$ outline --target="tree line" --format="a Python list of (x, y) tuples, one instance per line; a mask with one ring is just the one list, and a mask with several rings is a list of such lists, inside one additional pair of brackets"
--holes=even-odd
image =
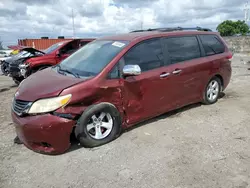
[(244, 35), (250, 34), (249, 26), (245, 21), (237, 20), (239, 21), (226, 20), (219, 24), (217, 28), (216, 28), (218, 32), (219, 32), (221, 36), (230, 36), (241, 35), (246, 36)]

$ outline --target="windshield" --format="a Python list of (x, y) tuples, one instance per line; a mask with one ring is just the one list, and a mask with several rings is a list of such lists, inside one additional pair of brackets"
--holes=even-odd
[(88, 77), (95, 76), (102, 71), (107, 64), (123, 49), (127, 46), (129, 42), (127, 41), (112, 41), (96, 40), (96, 41), (89, 43), (76, 52), (60, 63), (60, 68), (74, 73), (80, 76), (81, 77)]
[(45, 50), (44, 51), (45, 54), (49, 54), (53, 52), (55, 50), (60, 46), (64, 44), (64, 42), (61, 42), (57, 43), (51, 46)]

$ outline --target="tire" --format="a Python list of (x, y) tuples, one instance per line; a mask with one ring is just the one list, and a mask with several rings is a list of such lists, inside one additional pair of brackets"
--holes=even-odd
[[(110, 142), (120, 136), (121, 130), (121, 123), (122, 123), (120, 114), (114, 105), (113, 105), (109, 103), (100, 103), (100, 104), (89, 106), (83, 113), (78, 121), (78, 122), (75, 129), (75, 135), (76, 137), (79, 141), (82, 146), (90, 148), (100, 146), (109, 142)], [(103, 119), (99, 122), (99, 118)], [(111, 126), (110, 122), (112, 122), (112, 126)], [(113, 127), (110, 129), (108, 128)], [(106, 114), (105, 116), (103, 115)], [(98, 131), (95, 130), (100, 130)]]
[(14, 82), (18, 85), (25, 79), (22, 77), (14, 77), (12, 78)]
[(13, 141), (14, 141), (14, 144), (20, 144), (18, 145), (23, 144), (21, 140), (20, 140), (18, 136), (16, 136)]
[(213, 104), (217, 102), (222, 90), (222, 84), (221, 80), (217, 77), (215, 77), (211, 79), (207, 85), (204, 92), (203, 96), (204, 100), (203, 98), (203, 103), (207, 105)]
[(1, 71), (3, 74), (3, 75), (7, 76), (8, 75), (8, 71), (7, 73), (6, 69), (8, 65), (7, 66), (5, 62), (2, 62), (1, 67)]

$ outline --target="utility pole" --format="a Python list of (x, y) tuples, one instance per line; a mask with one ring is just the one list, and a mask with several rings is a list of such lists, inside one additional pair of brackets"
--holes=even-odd
[(143, 30), (143, 24), (144, 20), (142, 12), (141, 13), (141, 30)]
[(245, 22), (248, 22), (249, 20), (249, 8), (248, 4), (249, 6), (248, 2), (246, 2), (244, 10), (245, 16)]
[(75, 31), (74, 18), (74, 12), (72, 8), (72, 24), (73, 34), (73, 38), (75, 38)]

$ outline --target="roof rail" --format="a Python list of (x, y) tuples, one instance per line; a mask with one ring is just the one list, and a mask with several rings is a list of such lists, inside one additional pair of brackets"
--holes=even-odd
[(204, 31), (212, 31), (211, 29), (198, 27), (190, 28), (176, 27), (172, 27), (174, 28), (158, 28), (150, 29), (150, 28), (146, 30), (136, 30), (129, 32), (131, 33), (136, 32), (140, 32), (155, 31), (167, 32), (176, 31), (180, 31), (189, 30)]

